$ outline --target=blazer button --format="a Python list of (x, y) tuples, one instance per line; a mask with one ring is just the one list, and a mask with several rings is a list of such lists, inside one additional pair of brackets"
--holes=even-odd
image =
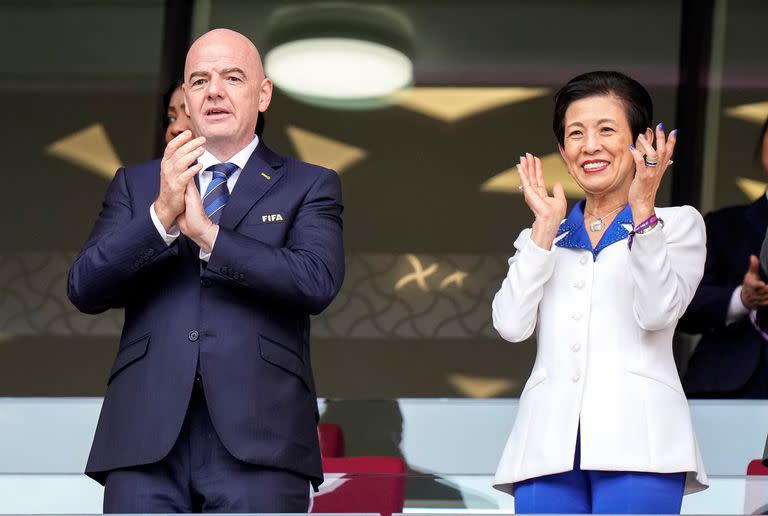
[(580, 375), (578, 372), (574, 374), (571, 379), (573, 383), (577, 383), (580, 379)]
[(571, 347), (572, 351), (575, 352), (579, 352), (581, 348), (580, 343), (576, 342)]
[(581, 319), (583, 315), (582, 314), (577, 312), (577, 313), (572, 314), (572, 319), (577, 321)]
[(193, 330), (191, 331), (190, 331), (188, 336), (189, 340), (193, 342), (198, 340), (199, 338), (199, 333), (197, 330)]
[(586, 265), (588, 262), (588, 257), (585, 253), (580, 259), (580, 263), (583, 265)]
[(207, 278), (202, 278), (200, 283), (202, 287), (207, 288), (211, 286), (212, 284), (211, 280)]
[(573, 286), (577, 289), (581, 290), (582, 289), (585, 287), (585, 281), (583, 280), (578, 280), (580, 281), (575, 282)]

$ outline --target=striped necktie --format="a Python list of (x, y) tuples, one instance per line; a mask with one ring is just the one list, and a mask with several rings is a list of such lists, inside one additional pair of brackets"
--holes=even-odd
[(218, 224), (223, 209), (229, 199), (230, 195), (229, 189), (227, 185), (227, 180), (239, 167), (232, 163), (219, 163), (209, 167), (205, 170), (212, 172), (212, 180), (208, 185), (205, 193), (203, 197), (203, 207), (206, 214), (214, 223)]

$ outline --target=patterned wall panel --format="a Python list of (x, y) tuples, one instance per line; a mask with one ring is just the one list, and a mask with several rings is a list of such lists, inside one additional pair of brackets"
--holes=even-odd
[[(346, 278), (341, 293), (330, 307), (313, 321), (313, 336), (317, 338), (445, 339), (458, 338), (497, 338), (490, 322), (490, 302), (505, 273), (506, 258), (498, 256), (462, 255), (410, 255), (363, 254), (348, 257)], [(71, 253), (0, 253), (0, 333), (8, 335), (79, 335), (96, 336), (119, 335), (122, 324), (122, 311), (114, 310), (95, 316), (80, 314), (66, 298), (66, 275), (73, 258)]]

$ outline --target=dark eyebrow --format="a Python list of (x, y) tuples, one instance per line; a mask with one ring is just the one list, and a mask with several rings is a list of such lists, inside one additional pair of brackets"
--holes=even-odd
[[(617, 122), (613, 119), (608, 118), (598, 119), (597, 124), (602, 124), (607, 122), (610, 123), (615, 123)], [(585, 126), (580, 122), (574, 122), (565, 127), (567, 128), (574, 127), (574, 126), (583, 128)]]
[(242, 75), (242, 76), (247, 78), (247, 76), (243, 70), (238, 67), (229, 67), (231, 68), (226, 68), (221, 71), (221, 75), (227, 75), (232, 73), (236, 73)]
[(191, 83), (193, 79), (197, 77), (209, 77), (210, 74), (207, 72), (201, 71), (191, 72), (189, 79)]

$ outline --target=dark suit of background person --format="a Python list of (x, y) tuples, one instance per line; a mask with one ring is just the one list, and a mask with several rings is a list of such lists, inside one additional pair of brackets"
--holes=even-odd
[[(269, 501), (264, 505), (234, 505), (211, 498), (194, 485), (187, 499), (168, 505), (132, 505), (132, 500), (118, 500), (117, 510), (128, 512), (192, 512), (196, 510), (234, 512), (306, 512), (310, 481), (317, 486), (323, 480), (316, 427), (317, 401), (310, 363), (309, 316), (325, 309), (341, 287), (344, 271), (340, 181), (333, 171), (274, 154), (261, 140), (242, 170), (222, 213), (209, 262), (201, 261), (200, 247), (183, 233), (168, 246), (149, 214), (160, 188), (160, 160), (119, 169), (109, 187), (97, 223), (70, 271), (68, 289), (70, 299), (84, 313), (99, 313), (111, 308), (125, 307), (125, 322), (85, 473), (104, 484), (113, 473), (150, 470), (153, 481), (177, 474), (158, 473), (175, 454), (182, 436), (194, 435), (193, 406), (208, 406), (201, 417), (209, 417), (219, 442), (210, 453), (228, 452), (235, 468), (250, 468), (256, 472), (288, 472), (305, 480), (298, 506), (282, 499), (269, 482), (255, 485), (248, 496)], [(173, 478), (169, 482), (183, 491), (193, 484), (185, 478)], [(245, 38), (231, 31), (213, 31), (215, 37)], [(212, 479), (225, 491), (232, 478)], [(188, 453), (203, 456), (209, 451), (195, 449)], [(172, 496), (164, 492), (152, 497)]]
[[(750, 205), (725, 208), (708, 214), (705, 218), (707, 233), (707, 256), (704, 275), (697, 292), (685, 315), (681, 320), (678, 329), (688, 333), (701, 333), (702, 337), (689, 362), (683, 385), (689, 397), (718, 398), (768, 398), (768, 343), (750, 320), (750, 308), (756, 309), (761, 320), (768, 304), (765, 300), (748, 309), (741, 301), (741, 290), (748, 270), (752, 282), (765, 281), (766, 275), (759, 272), (758, 260), (768, 224), (768, 192)], [(764, 171), (768, 174), (768, 119), (762, 127), (758, 148), (758, 154)]]

